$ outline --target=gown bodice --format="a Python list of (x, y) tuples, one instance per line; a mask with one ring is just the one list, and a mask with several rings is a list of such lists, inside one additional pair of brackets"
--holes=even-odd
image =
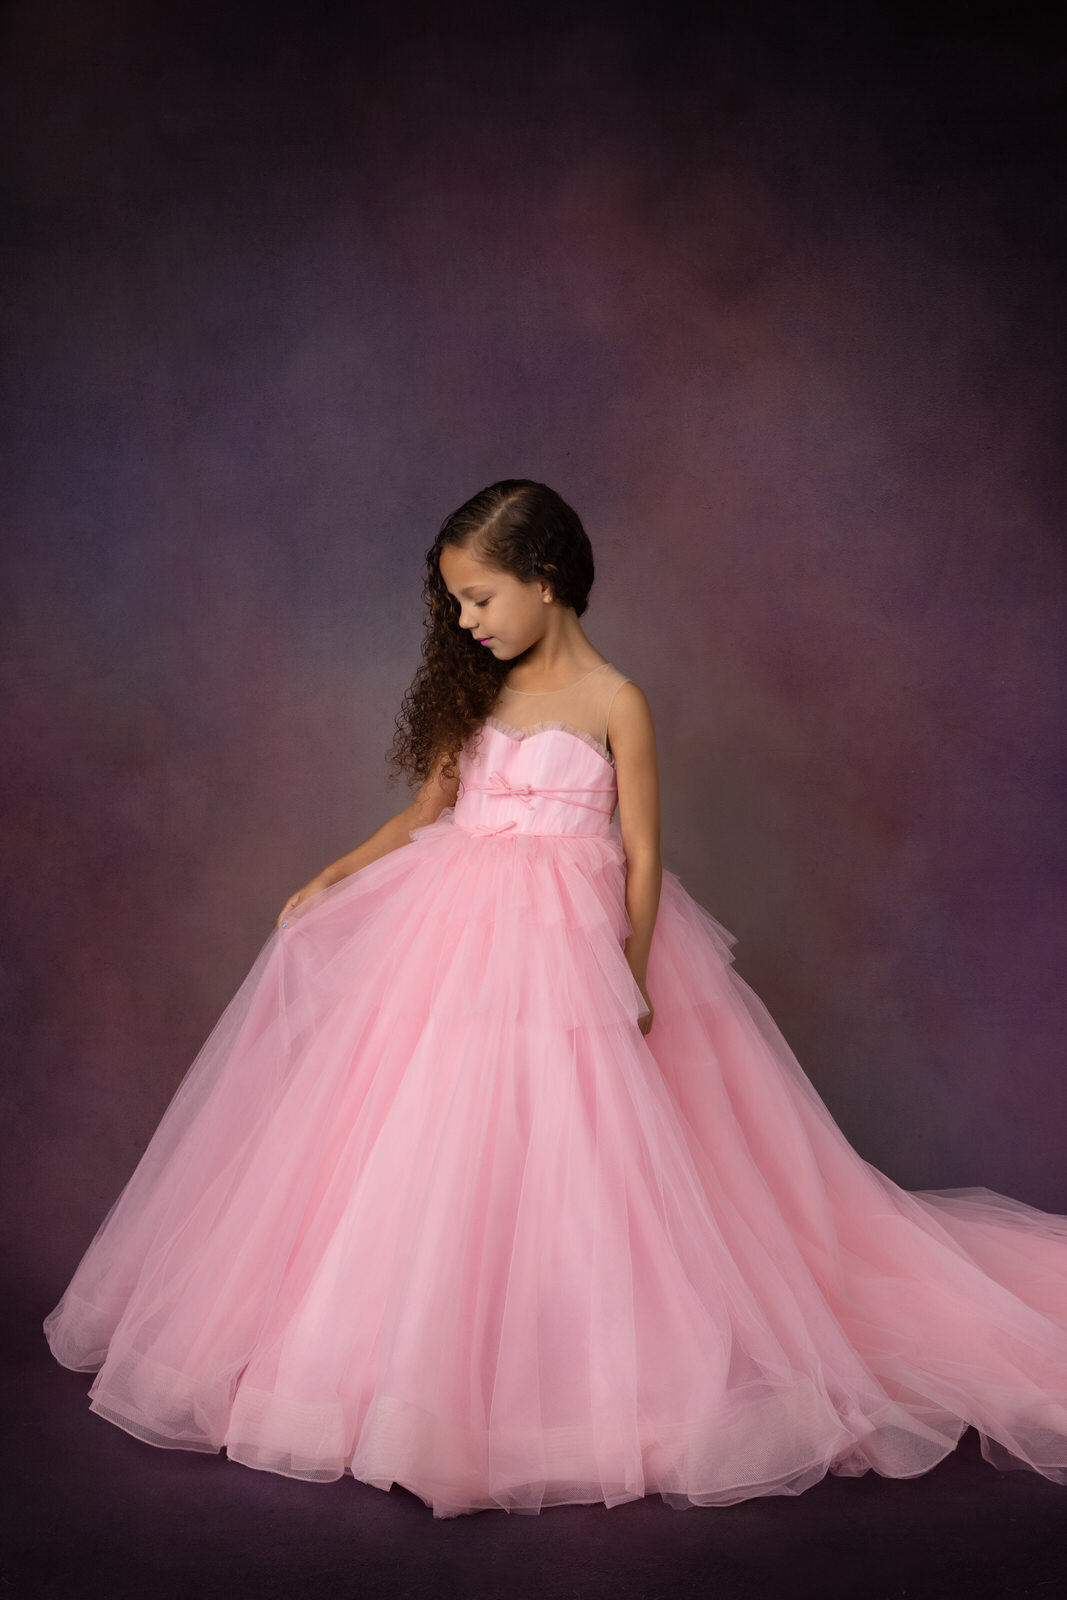
[(616, 772), (606, 733), (610, 706), (620, 686), (629, 679), (606, 661), (568, 687), (530, 694), (504, 688), (481, 727), (464, 745), (459, 762), (460, 786), (453, 819), (458, 827), (480, 834), (538, 834), (605, 835), (609, 831), (617, 800)]

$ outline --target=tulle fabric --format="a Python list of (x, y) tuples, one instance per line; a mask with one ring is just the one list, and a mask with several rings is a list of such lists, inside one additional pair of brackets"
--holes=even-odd
[(288, 930), (274, 931), (179, 1089), (140, 1163), (45, 1326), (58, 1361), (94, 1372), (92, 1409), (151, 1444), (227, 1453), (247, 1465), (316, 1481), (351, 1474), (382, 1489), (399, 1482), (445, 1517), (492, 1506), (525, 1513), (566, 1502), (618, 1503), (656, 1492), (678, 1509), (803, 1491), (828, 1471), (909, 1476), (928, 1471), (974, 1425), (988, 1460), (1067, 1482), (1067, 1222), (984, 1190), (907, 1194), (870, 1166), (845, 1141), (762, 1004), (731, 967), (731, 937), (666, 870), (647, 977), (656, 1019), (646, 1038), (636, 1024), (647, 1008), (626, 962), (625, 856), (612, 817), (615, 771), (595, 736), (557, 724), (518, 731), (495, 719), (463, 754), (461, 799), (403, 847), (318, 896)]

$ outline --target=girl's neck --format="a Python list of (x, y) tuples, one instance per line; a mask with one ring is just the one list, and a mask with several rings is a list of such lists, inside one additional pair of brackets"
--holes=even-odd
[(601, 656), (593, 661), (557, 661), (550, 667), (528, 666), (523, 662), (523, 672), (510, 674), (503, 684), (505, 690), (522, 694), (549, 693), (574, 686), (599, 668), (608, 664)]

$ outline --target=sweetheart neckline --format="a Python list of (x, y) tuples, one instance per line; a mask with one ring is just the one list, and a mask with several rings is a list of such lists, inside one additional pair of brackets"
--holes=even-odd
[(494, 715), (489, 715), (484, 720), (484, 725), (495, 728), (514, 743), (522, 742), (532, 736), (543, 732), (558, 731), (569, 733), (594, 750), (609, 767), (614, 775), (616, 769), (615, 762), (603, 744), (588, 732), (561, 721), (542, 721), (524, 729), (518, 729)]

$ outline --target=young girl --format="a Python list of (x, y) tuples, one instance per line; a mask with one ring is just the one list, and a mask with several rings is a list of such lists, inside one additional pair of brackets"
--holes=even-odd
[(1067, 1222), (983, 1190), (907, 1194), (864, 1162), (845, 1141), (766, 1011), (730, 966), (730, 937), (660, 864), (655, 737), (646, 695), (595, 649), (580, 625), (595, 570), (577, 515), (547, 486), (517, 479), (490, 486), (447, 519), (427, 557), (428, 622), (422, 662), (398, 718), (394, 762), (421, 784), (410, 805), (292, 896), (249, 974), (178, 1090), (144, 1155), (45, 1326), (54, 1355), (68, 1367), (96, 1371), (91, 1408), (148, 1443), (206, 1451), (298, 1478), (406, 1485), (443, 1517), (490, 1506), (528, 1512), (563, 1502), (624, 1502), (655, 1491), (677, 1508), (804, 1490), (829, 1471), (911, 1476), (933, 1467), (973, 1425), (988, 1460), (1067, 1482)]

